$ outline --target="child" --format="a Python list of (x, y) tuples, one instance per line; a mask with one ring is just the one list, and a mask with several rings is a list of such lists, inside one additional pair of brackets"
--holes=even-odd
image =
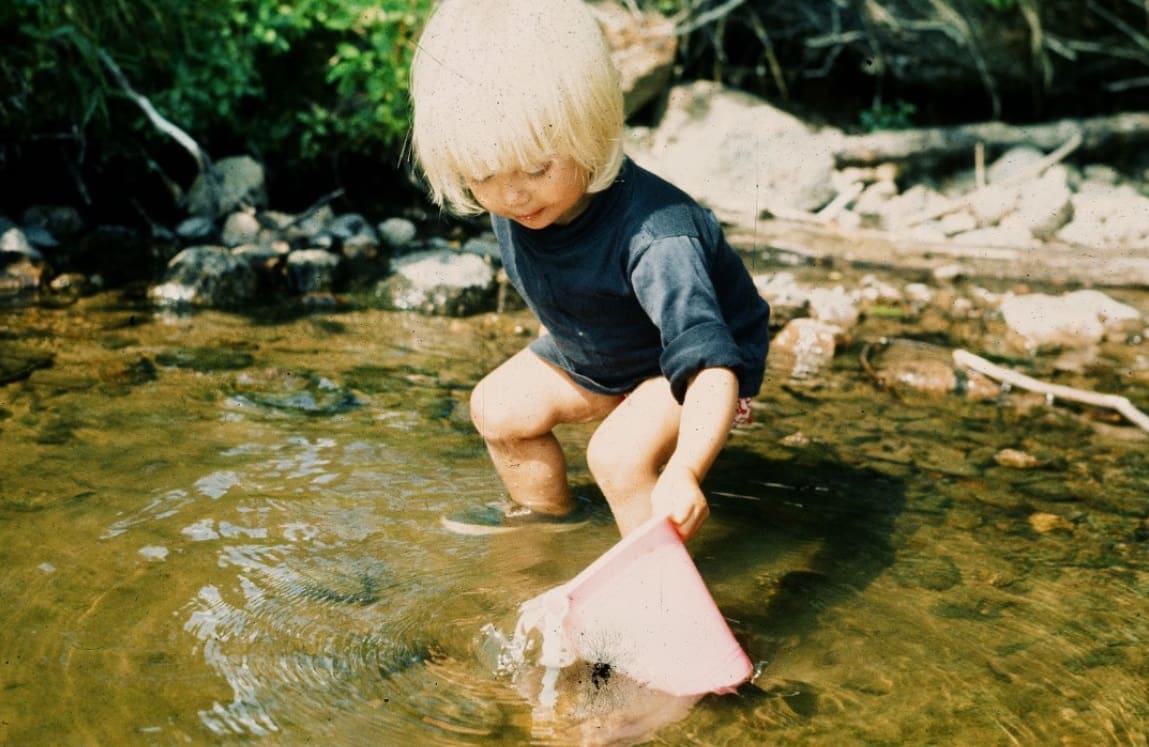
[(622, 152), (623, 108), (619, 83), (600, 29), (583, 0), (442, 0), (422, 34), (412, 67), (413, 148), (435, 203), (462, 214), (489, 212), (508, 277), (544, 327), (540, 337), (485, 377), (471, 395), (471, 414), (512, 501), (500, 509), (445, 523), (458, 531), (484, 534), (539, 523), (556, 529), (578, 523), (562, 450), (552, 430), (560, 423), (601, 422), (587, 446), (587, 463), (624, 536), (654, 514), (670, 516), (683, 538), (691, 538), (710, 513), (699, 485), (721, 449), (739, 411), (745, 415), (762, 382), (770, 316), (739, 256), (729, 247), (714, 216), (676, 188), (628, 160)]

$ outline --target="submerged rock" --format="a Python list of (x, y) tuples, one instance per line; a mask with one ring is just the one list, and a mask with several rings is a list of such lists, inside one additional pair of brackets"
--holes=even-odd
[(273, 368), (239, 374), (232, 384), (234, 398), (241, 403), (252, 404), (270, 409), (314, 415), (332, 415), (356, 409), (363, 405), (362, 400), (348, 388), (339, 385), (329, 379), (307, 372), (290, 371)]

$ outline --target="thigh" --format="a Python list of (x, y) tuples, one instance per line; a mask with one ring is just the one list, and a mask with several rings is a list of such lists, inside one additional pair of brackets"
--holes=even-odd
[(472, 395), (471, 402), (472, 417), (482, 432), (514, 430), (517, 436), (541, 435), (561, 423), (593, 422), (604, 418), (615, 409), (622, 400), (621, 396), (594, 393), (580, 386), (562, 370), (544, 360), (528, 349), (524, 349), (499, 366), (480, 381)]
[(664, 377), (655, 377), (643, 382), (606, 418), (596, 431), (593, 438), (595, 451), (609, 460), (611, 455), (647, 470), (658, 470), (672, 455), (676, 446), (682, 409), (671, 393), (669, 383)]

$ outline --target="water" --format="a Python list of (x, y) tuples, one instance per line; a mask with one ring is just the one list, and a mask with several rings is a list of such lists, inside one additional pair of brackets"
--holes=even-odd
[[(0, 350), (42, 365), (0, 390), (0, 742), (13, 745), (340, 744), (454, 745), (595, 742), (681, 745), (826, 744), (1145, 745), (1149, 721), (1149, 448), (1134, 429), (1090, 421), (1071, 407), (1013, 407), (879, 392), (849, 354), (818, 385), (769, 380), (756, 404), (756, 425), (738, 431), (711, 474), (712, 518), (690, 548), (717, 601), (758, 669), (737, 695), (677, 704), (599, 669), (564, 672), (556, 710), (539, 710), (537, 672), (511, 678), (491, 664), (491, 633), (510, 634), (520, 603), (571, 577), (616, 541), (608, 516), (574, 533), (487, 538), (457, 537), (439, 527), (441, 513), (500, 496), (499, 486), (466, 414), (467, 391), (484, 372), (524, 344), (522, 316), (454, 321), (366, 311), (260, 316), (207, 313), (162, 317), (109, 294), (61, 308), (12, 307), (0, 311)], [(564, 430), (577, 489), (593, 492), (580, 452), (587, 429)], [(993, 456), (1003, 448), (1022, 448), (1040, 459), (1036, 470), (999, 467)]]

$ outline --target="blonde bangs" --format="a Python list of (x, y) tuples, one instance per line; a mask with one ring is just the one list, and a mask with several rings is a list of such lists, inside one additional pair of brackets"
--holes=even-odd
[(463, 214), (483, 212), (466, 187), (467, 180), (510, 170), (535, 168), (553, 157), (570, 157), (586, 169), (591, 191), (603, 190), (614, 180), (622, 157), (622, 98), (617, 77), (598, 26), (580, 0), (444, 0), (433, 16), (420, 42), (413, 65), (411, 91), (415, 112), (412, 140), (417, 160), (426, 175), (434, 202)]

